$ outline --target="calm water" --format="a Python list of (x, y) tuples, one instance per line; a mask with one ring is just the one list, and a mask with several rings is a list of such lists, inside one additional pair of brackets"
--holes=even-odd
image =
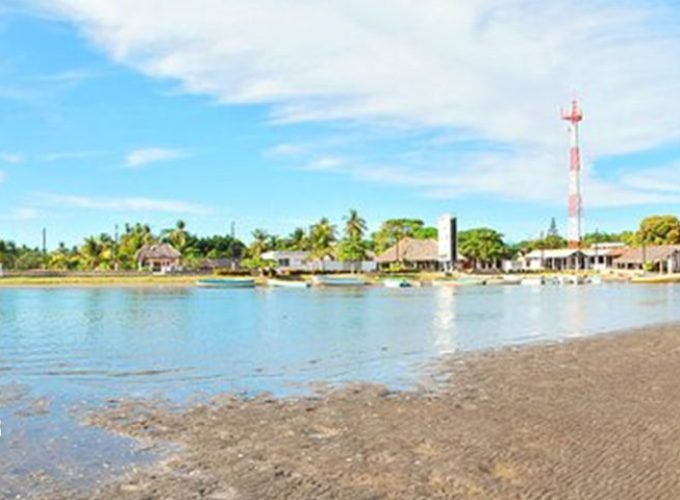
[[(98, 438), (109, 451), (117, 448), (104, 433), (88, 435), (68, 417), (68, 407), (77, 402), (97, 403), (111, 397), (160, 395), (180, 399), (197, 392), (212, 393), (225, 391), (252, 394), (265, 390), (281, 394), (302, 391), (309, 382), (377, 381), (400, 387), (411, 387), (423, 376), (426, 367), (443, 354), (538, 341), (550, 341), (651, 324), (680, 320), (680, 286), (605, 285), (574, 287), (473, 287), (456, 290), (448, 288), (324, 290), (78, 289), (0, 289), (0, 412), (3, 434), (0, 440), (0, 460), (15, 468), (4, 451), (12, 446), (26, 468), (44, 451), (43, 442), (58, 430), (70, 443), (65, 450), (91, 448), (90, 443)], [(74, 454), (73, 463), (97, 462), (83, 451)], [(66, 452), (56, 445), (51, 464)], [(121, 462), (126, 460), (125, 444), (120, 445)]]

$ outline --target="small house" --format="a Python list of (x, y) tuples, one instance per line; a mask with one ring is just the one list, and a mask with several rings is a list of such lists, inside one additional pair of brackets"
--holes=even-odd
[(181, 271), (181, 253), (168, 243), (162, 243), (160, 244), (153, 244), (145, 245), (137, 252), (136, 257), (137, 266), (138, 270), (148, 270), (152, 272), (158, 272), (163, 273), (177, 271)]

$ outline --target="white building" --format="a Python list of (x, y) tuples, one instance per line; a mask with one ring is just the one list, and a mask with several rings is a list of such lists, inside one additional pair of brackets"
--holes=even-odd
[(310, 259), (310, 252), (304, 251), (270, 251), (262, 253), (262, 259), (276, 262), (277, 267), (282, 270), (293, 271), (300, 271), (307, 270), (307, 264)]
[(590, 264), (589, 258), (582, 250), (564, 248), (566, 249), (541, 249), (533, 250), (525, 256), (525, 270), (536, 271), (548, 270), (553, 271), (588, 269)]
[(376, 262), (371, 260), (358, 262), (337, 261), (330, 258), (318, 259), (312, 258), (311, 253), (307, 251), (269, 251), (262, 254), (263, 259), (276, 262), (277, 269), (286, 272), (374, 272), (377, 268)]

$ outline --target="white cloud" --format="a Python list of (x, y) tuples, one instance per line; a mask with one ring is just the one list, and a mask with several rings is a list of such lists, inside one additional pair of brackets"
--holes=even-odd
[(342, 166), (344, 162), (342, 158), (335, 156), (322, 156), (312, 159), (305, 167), (306, 170), (315, 171), (336, 171)]
[(0, 183), (4, 182), (5, 178), (6, 177), (4, 172), (2, 171), (0, 171)]
[(38, 154), (37, 159), (41, 161), (50, 162), (56, 162), (70, 160), (77, 160), (95, 157), (103, 155), (103, 152), (95, 151), (83, 150), (85, 151), (72, 151), (50, 152)]
[[(42, 0), (46, 9), (74, 20), (88, 37), (114, 59), (152, 76), (175, 79), (188, 92), (208, 94), (225, 103), (263, 103), (272, 106), (272, 119), (282, 122), (344, 120), (441, 130), (451, 137), (461, 136), (510, 147), (512, 154), (490, 157), (482, 152), (432, 172), (440, 177), (432, 180), (434, 192), (500, 194), (511, 198), (550, 201), (566, 182), (567, 142), (565, 127), (558, 122), (558, 110), (574, 93), (584, 100), (585, 118), (583, 125), (584, 150), (590, 160), (648, 149), (680, 140), (680, 65), (675, 61), (680, 50), (679, 12), (655, 2), (602, 0), (575, 5), (572, 0), (457, 0), (422, 0), (418, 2), (395, 0), (306, 2), (298, 0), (198, 0), (190, 4), (180, 0), (120, 0), (112, 2), (85, 0)], [(607, 182), (591, 172), (591, 193), (606, 196), (599, 204), (650, 198), (646, 189)], [(398, 177), (409, 174), (421, 184), (427, 182), (416, 168), (400, 167)], [(361, 173), (366, 178), (386, 179), (391, 177), (379, 168)]]
[(19, 164), (24, 162), (26, 158), (22, 155), (17, 153), (10, 153), (4, 152), (0, 154), (0, 161), (11, 164)]
[(174, 160), (186, 157), (187, 153), (181, 150), (175, 149), (156, 147), (137, 149), (128, 153), (125, 160), (125, 166), (129, 168), (138, 168), (149, 164), (167, 161)]
[(140, 197), (124, 197), (120, 198), (104, 197), (91, 197), (70, 195), (48, 194), (42, 194), (41, 198), (49, 204), (58, 206), (94, 210), (99, 210), (119, 212), (155, 212), (197, 215), (205, 215), (210, 213), (211, 209), (205, 206), (176, 200), (169, 200)]
[(271, 156), (277, 156), (282, 157), (295, 156), (306, 153), (306, 149), (304, 145), (286, 143), (282, 143), (273, 147), (266, 151), (267, 154)]
[(9, 221), (25, 221), (37, 219), (41, 215), (39, 211), (33, 208), (27, 207), (19, 207), (11, 210), (5, 214), (0, 214), (0, 220)]

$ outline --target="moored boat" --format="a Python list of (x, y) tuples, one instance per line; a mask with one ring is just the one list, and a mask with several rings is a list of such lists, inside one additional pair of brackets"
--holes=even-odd
[(272, 287), (289, 288), (306, 288), (310, 287), (310, 283), (305, 281), (299, 280), (288, 280), (272, 278), (267, 280), (267, 285)]
[(526, 286), (537, 286), (544, 285), (545, 283), (545, 278), (541, 276), (539, 277), (526, 277), (521, 280), (521, 285)]
[(316, 286), (342, 287), (363, 286), (367, 284), (365, 280), (361, 277), (356, 277), (348, 276), (344, 277), (340, 276), (318, 275), (312, 277), (312, 281)]
[(485, 280), (476, 278), (468, 277), (463, 278), (449, 279), (436, 279), (432, 281), (432, 285), (436, 287), (452, 287), (471, 286), (475, 286), (484, 285), (488, 282)]
[(502, 280), (502, 284), (509, 285), (517, 285), (521, 284), (522, 280), (522, 278), (518, 276), (503, 275)]
[(404, 278), (388, 278), (383, 280), (383, 285), (387, 288), (405, 288), (413, 286), (410, 281)]
[(196, 281), (196, 285), (203, 288), (253, 288), (255, 285), (255, 279), (248, 277), (242, 277), (238, 278), (212, 278), (200, 279)]

